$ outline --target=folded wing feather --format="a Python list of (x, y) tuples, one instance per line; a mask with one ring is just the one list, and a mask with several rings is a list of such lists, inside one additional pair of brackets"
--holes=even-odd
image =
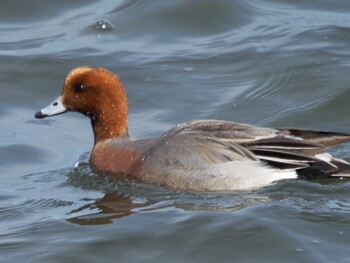
[[(350, 164), (343, 160), (335, 158), (329, 155), (320, 155), (320, 153), (332, 146), (346, 142), (350, 140), (350, 135), (343, 133), (328, 132), (312, 130), (267, 128), (225, 121), (204, 120), (185, 123), (171, 130), (162, 136), (162, 148), (158, 145), (157, 149), (150, 149), (150, 151), (158, 151), (162, 152), (167, 151), (165, 163), (176, 163), (180, 166), (186, 166), (191, 167), (231, 161), (248, 159), (253, 160), (262, 160), (272, 166), (282, 169), (308, 169), (308, 167), (316, 167), (323, 173), (331, 176), (335, 176), (339, 173), (343, 174), (350, 173)], [(176, 153), (170, 154), (176, 147)], [(158, 155), (154, 152), (150, 156)], [(180, 149), (181, 154), (177, 155)]]

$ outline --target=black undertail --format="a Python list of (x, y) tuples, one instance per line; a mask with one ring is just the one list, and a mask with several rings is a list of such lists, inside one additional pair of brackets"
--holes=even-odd
[(315, 163), (311, 163), (308, 167), (296, 170), (297, 174), (298, 174), (298, 178), (303, 179), (309, 179), (307, 180), (313, 179), (332, 178), (336, 178), (335, 174), (336, 170), (331, 169), (330, 171), (328, 164), (327, 166), (322, 162), (317, 162)]

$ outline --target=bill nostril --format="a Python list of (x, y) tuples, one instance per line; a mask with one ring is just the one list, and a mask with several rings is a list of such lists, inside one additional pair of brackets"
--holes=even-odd
[(51, 105), (56, 106), (58, 105), (58, 102), (55, 102)]

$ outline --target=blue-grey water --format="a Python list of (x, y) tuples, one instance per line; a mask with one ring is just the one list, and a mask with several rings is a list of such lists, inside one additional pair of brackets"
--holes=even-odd
[[(117, 0), (84, 1), (2, 0), (0, 12), (0, 262), (262, 262), (350, 262), (350, 182), (345, 180), (313, 182), (298, 180), (280, 182), (259, 190), (213, 194), (180, 192), (130, 181), (119, 181), (102, 178), (90, 170), (88, 160), (93, 141), (89, 120), (78, 114), (71, 113), (44, 120), (35, 120), (33, 114), (60, 94), (64, 77), (74, 67), (84, 65), (104, 66), (118, 74), (127, 90), (130, 107), (130, 133), (135, 137), (153, 136), (179, 123), (194, 119), (222, 119), (266, 126), (302, 127), (350, 132), (350, 2), (345, 0), (326, 1), (226, 0), (183, 0), (173, 1)], [(349, 144), (332, 150), (332, 154), (350, 160)]]

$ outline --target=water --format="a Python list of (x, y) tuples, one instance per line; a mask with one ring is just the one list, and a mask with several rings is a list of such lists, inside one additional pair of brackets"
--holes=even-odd
[[(248, 2), (223, 0), (165, 1), (111, 1), (23, 1), (3, 0), (0, 12), (0, 124), (0, 262), (300, 262), (350, 262), (350, 181), (309, 182), (296, 180), (278, 183), (260, 190), (214, 194), (180, 192), (130, 181), (115, 181), (102, 178), (92, 172), (87, 163), (93, 140), (89, 121), (80, 115), (72, 113), (45, 120), (34, 120), (33, 114), (59, 95), (65, 75), (75, 66), (90, 65), (106, 67), (119, 75), (126, 87), (130, 106), (130, 133), (136, 137), (152, 136), (187, 120), (209, 118), (230, 120), (266, 126), (291, 126), (350, 132), (349, 108), (350, 22), (349, 17), (350, 5), (349, 1), (292, 1), (256, 0)], [(350, 159), (348, 145), (331, 150), (337, 156)]]

